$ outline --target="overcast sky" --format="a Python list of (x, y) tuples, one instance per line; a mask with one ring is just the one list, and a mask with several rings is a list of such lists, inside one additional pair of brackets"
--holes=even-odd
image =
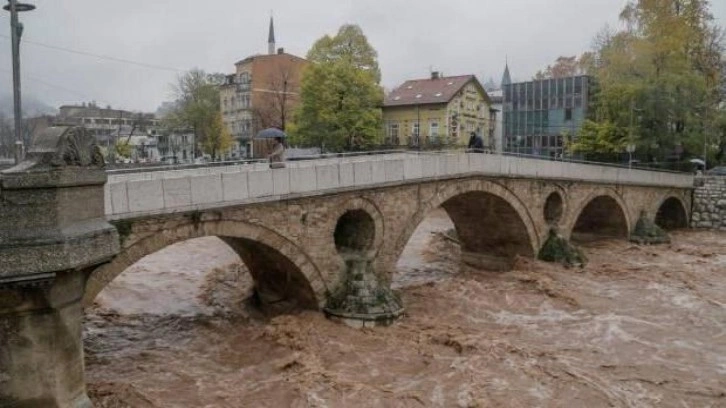
[[(428, 76), (430, 67), (447, 75), (475, 74), (485, 83), (491, 76), (500, 81), (506, 55), (514, 79), (526, 80), (560, 55), (575, 55), (589, 49), (592, 37), (605, 25), (619, 27), (617, 17), (626, 0), (272, 0), (265, 1), (239, 0), (23, 0), (36, 4), (38, 10), (20, 15), (25, 27), (24, 39), (48, 45), (135, 61), (171, 69), (155, 69), (79, 55), (28, 43), (22, 44), (23, 91), (53, 106), (91, 100), (121, 108), (154, 111), (161, 102), (170, 98), (170, 84), (178, 74), (172, 69), (185, 70), (196, 67), (209, 71), (232, 72), (234, 62), (252, 54), (266, 52), (269, 14), (274, 11), (277, 46), (303, 57), (314, 41), (326, 33), (334, 34), (342, 23), (359, 24), (371, 43), (378, 51), (384, 86), (391, 88), (407, 79)], [(12, 87), (8, 13), (0, 10), (0, 95), (9, 94)], [(726, 0), (713, 1), (713, 11), (722, 26), (726, 23)]]

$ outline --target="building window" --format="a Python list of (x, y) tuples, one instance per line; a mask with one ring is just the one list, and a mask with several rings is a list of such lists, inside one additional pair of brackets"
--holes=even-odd
[(414, 122), (412, 126), (412, 135), (417, 138), (419, 137), (420, 131), (419, 127), (420, 127), (418, 122)]
[(571, 121), (572, 119), (572, 110), (571, 108), (567, 108), (566, 110), (565, 108), (565, 116), (564, 120), (567, 121)]
[(388, 131), (389, 130), (388, 134), (389, 140), (389, 144), (396, 145), (400, 144), (399, 143), (399, 127), (398, 123), (391, 123), (390, 122)]
[(431, 141), (437, 141), (439, 136), (439, 125), (438, 121), (431, 121), (430, 126), (429, 133)]

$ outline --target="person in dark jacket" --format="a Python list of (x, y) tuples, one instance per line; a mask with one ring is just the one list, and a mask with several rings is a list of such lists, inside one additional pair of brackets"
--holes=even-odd
[(471, 132), (469, 141), (468, 145), (468, 149), (474, 150), (476, 152), (484, 152), (484, 147), (482, 138), (474, 132)]

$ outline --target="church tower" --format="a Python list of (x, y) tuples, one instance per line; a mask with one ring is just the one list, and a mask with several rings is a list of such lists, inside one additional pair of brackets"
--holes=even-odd
[(268, 41), (268, 54), (271, 55), (275, 54), (275, 40), (274, 29), (273, 18), (271, 15), (270, 20), (269, 28)]

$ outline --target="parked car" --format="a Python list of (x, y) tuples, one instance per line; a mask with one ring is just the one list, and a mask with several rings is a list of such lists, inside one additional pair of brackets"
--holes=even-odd
[(726, 166), (718, 166), (720, 167), (715, 167), (711, 169), (706, 172), (707, 175), (711, 175), (726, 176)]

